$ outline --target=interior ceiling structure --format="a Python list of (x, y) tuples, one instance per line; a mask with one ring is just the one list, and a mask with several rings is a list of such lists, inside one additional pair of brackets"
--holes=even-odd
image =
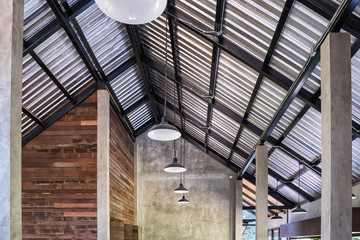
[[(159, 121), (163, 111), (166, 33), (169, 40), (167, 91), (168, 96), (167, 111), (168, 120), (176, 125), (187, 140), (246, 179), (244, 205), (249, 206), (254, 205), (255, 161), (255, 147), (259, 142), (269, 145), (269, 205), (275, 205), (277, 200), (286, 207), (293, 207), (297, 202), (300, 193), (302, 203), (320, 198), (321, 189), (321, 112), (319, 46), (329, 31), (350, 32), (352, 44), (352, 69), (353, 183), (360, 180), (360, 51), (360, 10), (359, 1), (321, 0), (200, 0), (169, 0), (167, 12), (150, 23), (136, 26), (124, 25), (106, 17), (98, 8), (93, 0), (25, 0), (24, 21), (22, 137), (25, 144), (98, 89), (107, 89), (111, 97), (111, 103), (133, 140)], [(297, 185), (301, 174), (301, 188)], [(169, 25), (166, 32), (166, 17)]]

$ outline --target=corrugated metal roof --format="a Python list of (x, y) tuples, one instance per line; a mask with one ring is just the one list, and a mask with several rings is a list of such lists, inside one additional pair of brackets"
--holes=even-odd
[(125, 110), (133, 104), (138, 100), (146, 95), (144, 84), (137, 64), (134, 64), (110, 82), (110, 84), (123, 109)]
[[(360, 51), (359, 51), (353, 56), (352, 61), (352, 73), (351, 71), (352, 79), (352, 113), (353, 121), (358, 122), (356, 123), (360, 124)], [(359, 130), (360, 130), (360, 129), (356, 129)]]
[(45, 41), (34, 50), (35, 52), (40, 58), (55, 77), (67, 91), (71, 95), (75, 96), (81, 91), (94, 83), (94, 81), (88, 70), (72, 43), (63, 29), (61, 29), (54, 34)]
[(245, 1), (229, 0), (227, 3), (225, 18), (224, 37), (232, 41), (237, 45), (259, 59), (263, 60), (264, 59), (268, 49), (278, 21), (285, 2), (284, 0), (268, 1)]
[(136, 131), (153, 118), (153, 117), (149, 103), (144, 103), (139, 107), (137, 108), (132, 112), (128, 114), (128, 118), (131, 124), (132, 128)]
[(243, 116), (245, 112), (252, 93), (258, 77), (258, 73), (253, 70), (227, 53), (222, 50), (219, 62), (218, 73), (216, 89), (216, 100), (223, 104), (227, 107), (232, 110), (239, 115)]
[(117, 22), (103, 14), (95, 3), (79, 15), (76, 18), (101, 67), (106, 76), (118, 67), (133, 55), (133, 52), (129, 38), (124, 24)]
[(46, 0), (24, 0), (24, 39), (27, 40), (29, 39), (37, 33), (52, 21), (56, 19), (56, 18), (52, 11), (50, 7), (47, 3)]
[(279, 107), (283, 100), (286, 94), (286, 91), (278, 86), (268, 79), (264, 78), (262, 82), (258, 93), (256, 97), (252, 108), (248, 117), (248, 121), (259, 127), (260, 129), (264, 130), (276, 112), (277, 108)]
[(193, 16), (197, 20), (201, 22), (210, 28), (213, 29), (215, 24), (216, 8), (216, 1), (214, 0), (201, 1), (195, 0), (176, 0), (175, 3), (177, 8)]
[(22, 98), (23, 106), (30, 111), (36, 116), (41, 119), (44, 120), (50, 116), (64, 105), (69, 102), (69, 101), (49, 77), (41, 68), (30, 55), (26, 55), (23, 60), (23, 69), (22, 92)]
[(198, 37), (184, 28), (180, 26), (178, 29), (178, 33), (180, 65), (181, 76), (185, 79), (190, 83), (198, 88), (207, 92), (209, 88), (210, 76), (211, 70), (212, 48), (211, 44), (204, 42)]

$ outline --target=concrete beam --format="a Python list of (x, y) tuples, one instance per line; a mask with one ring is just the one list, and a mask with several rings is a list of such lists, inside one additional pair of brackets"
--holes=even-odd
[(0, 31), (0, 122), (0, 182), (1, 186), (0, 201), (0, 209), (1, 213), (0, 222), (0, 235), (2, 240), (18, 240), (22, 239), (21, 192), (21, 129), (22, 85), (22, 67), (23, 21), (24, 2), (20, 0), (0, 0), (0, 6), (1, 10), (0, 19), (1, 24)]
[(322, 98), (321, 105), (322, 113), (321, 117), (322, 121), (322, 172), (321, 225), (321, 236), (323, 240), (351, 239), (352, 235), (352, 202), (351, 198), (352, 192), (352, 134), (351, 129), (352, 119), (351, 64), (351, 50), (350, 35), (347, 33), (330, 33), (324, 42), (321, 47), (321, 94)]

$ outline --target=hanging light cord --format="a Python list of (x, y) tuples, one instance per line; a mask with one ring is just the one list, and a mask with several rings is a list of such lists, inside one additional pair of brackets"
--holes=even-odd
[(176, 156), (176, 140), (173, 141), (174, 155), (174, 159)]
[(164, 86), (165, 90), (164, 88), (165, 93), (164, 100), (164, 117), (166, 117), (166, 113), (167, 109), (166, 107), (167, 97), (167, 76), (168, 58), (168, 15), (166, 12), (166, 21), (165, 19), (166, 27), (166, 34), (165, 51), (165, 68), (164, 81), (165, 81)]

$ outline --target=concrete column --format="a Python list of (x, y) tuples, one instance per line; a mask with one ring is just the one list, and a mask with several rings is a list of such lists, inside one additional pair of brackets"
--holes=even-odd
[(268, 220), (268, 161), (268, 147), (265, 145), (258, 145), (256, 148), (256, 240), (267, 240)]
[(23, 12), (24, 2), (21, 0), (1, 0), (0, 5), (1, 9), (0, 20), (1, 24), (0, 29), (0, 124), (0, 182), (1, 186), (0, 197), (0, 209), (1, 213), (0, 220), (0, 235), (2, 240), (17, 240), (22, 239), (21, 202), (21, 127), (22, 85), (22, 64), (23, 20)]
[(243, 201), (242, 197), (243, 193), (242, 195), (243, 184), (242, 179), (238, 179), (236, 182), (236, 218), (235, 220), (236, 224), (236, 228), (235, 232), (236, 236), (235, 239), (237, 240), (241, 240), (242, 238), (242, 231), (243, 225), (242, 216), (243, 206), (242, 201)]
[(229, 222), (230, 220), (229, 229), (229, 240), (235, 240), (236, 238), (236, 215), (237, 211), (236, 207), (237, 203), (236, 194), (236, 177), (232, 175), (229, 176), (230, 184), (230, 201)]
[(351, 239), (352, 225), (352, 208), (351, 204), (352, 156), (351, 126), (352, 122), (351, 81), (351, 72), (350, 35), (346, 33), (330, 33), (324, 42), (321, 47), (321, 107), (322, 111), (321, 115), (322, 121), (322, 183), (321, 216), (322, 240)]
[(98, 110), (97, 125), (97, 225), (97, 238), (100, 240), (110, 240), (110, 181), (109, 150), (110, 128), (110, 111), (109, 96), (107, 90), (98, 90), (98, 95), (97, 112)]

